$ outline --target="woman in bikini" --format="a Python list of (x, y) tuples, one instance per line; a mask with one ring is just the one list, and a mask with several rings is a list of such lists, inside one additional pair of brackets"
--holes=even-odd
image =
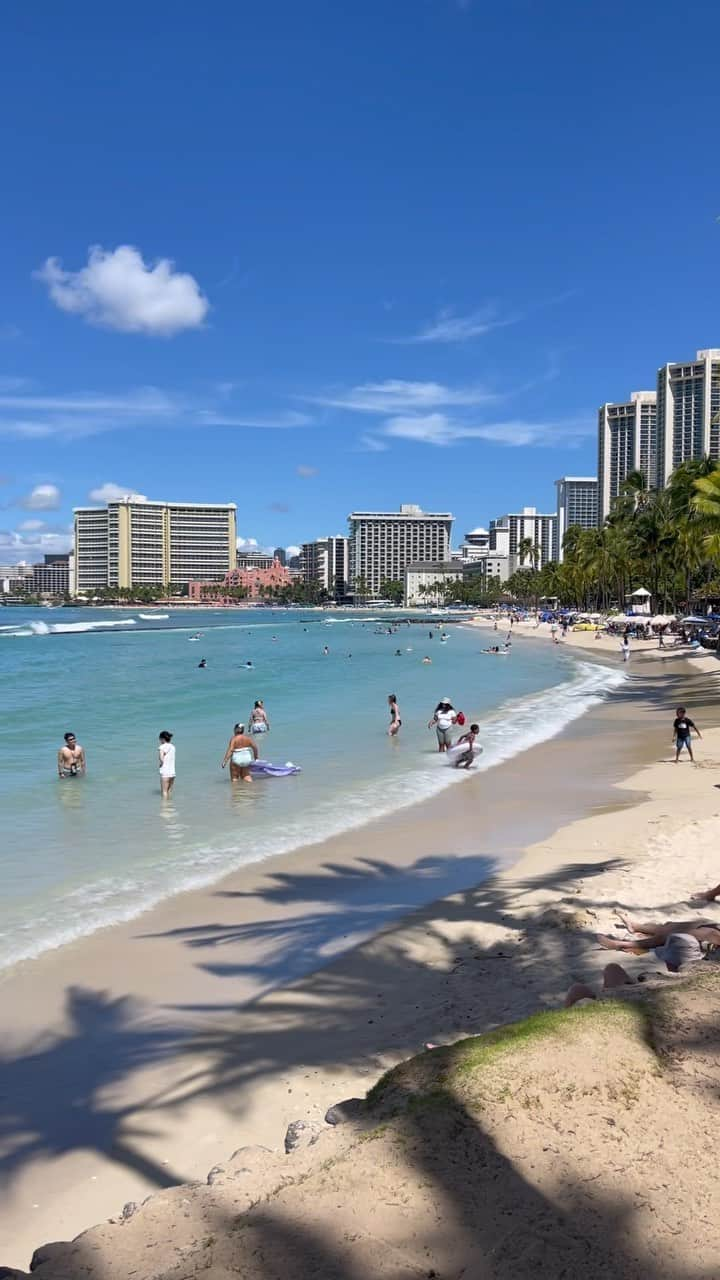
[(402, 724), (397, 698), (396, 694), (388, 695), (388, 702), (390, 714), (390, 723), (388, 733), (389, 737), (396, 737)]
[(270, 727), (268, 716), (264, 708), (263, 700), (256, 700), (250, 716), (249, 725), (249, 731), (251, 735), (263, 734), (269, 731)]

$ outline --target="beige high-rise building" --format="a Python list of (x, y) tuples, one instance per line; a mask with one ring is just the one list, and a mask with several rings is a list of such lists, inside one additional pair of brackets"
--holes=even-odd
[(638, 391), (632, 393), (629, 402), (605, 403), (598, 411), (598, 523), (602, 525), (610, 513), (613, 501), (620, 495), (624, 481), (631, 472), (640, 471), (648, 488), (656, 488), (658, 457), (657, 419), (657, 396), (655, 391)]
[(715, 462), (720, 461), (720, 349), (699, 350), (694, 361), (669, 363), (658, 369), (657, 390), (657, 461), (656, 474), (652, 487), (662, 488), (666, 485), (673, 470), (683, 462), (708, 456)]
[[(406, 567), (411, 563), (431, 562), (447, 562), (450, 558), (450, 539), (454, 516), (448, 513), (425, 513), (419, 506), (407, 504), (394, 512), (355, 512), (349, 515), (349, 556), (350, 594), (359, 594), (374, 598), (381, 597), (381, 582), (386, 581), (404, 581)], [(363, 584), (358, 591), (358, 579)]]
[(131, 495), (104, 508), (80, 508), (75, 510), (75, 573), (77, 590), (79, 594), (104, 586), (125, 588), (171, 584), (178, 587), (194, 580), (220, 580), (237, 566), (236, 504), (204, 504), (149, 502)]

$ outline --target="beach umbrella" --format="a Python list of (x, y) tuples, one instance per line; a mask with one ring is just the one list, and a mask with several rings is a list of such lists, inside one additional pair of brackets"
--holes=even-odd
[(654, 626), (667, 625), (670, 623), (675, 621), (675, 615), (664, 615), (660, 614), (655, 616), (650, 620), (650, 624)]
[(692, 625), (705, 625), (707, 621), (707, 618), (691, 615), (681, 619), (683, 625), (691, 624)]

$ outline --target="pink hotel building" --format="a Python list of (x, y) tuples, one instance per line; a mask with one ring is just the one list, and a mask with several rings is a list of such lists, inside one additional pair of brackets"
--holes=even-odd
[(190, 581), (188, 589), (189, 599), (197, 603), (234, 604), (238, 601), (225, 594), (227, 588), (244, 588), (247, 593), (246, 600), (257, 600), (261, 598), (260, 588), (279, 588), (291, 585), (292, 577), (288, 569), (275, 558), (269, 568), (238, 568), (227, 573), (222, 581)]

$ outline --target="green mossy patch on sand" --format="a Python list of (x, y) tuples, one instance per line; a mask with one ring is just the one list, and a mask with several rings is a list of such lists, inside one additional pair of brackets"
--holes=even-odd
[(475, 1078), (499, 1061), (513, 1055), (522, 1055), (550, 1040), (568, 1043), (586, 1035), (598, 1046), (604, 1034), (621, 1032), (632, 1042), (658, 1054), (658, 1065), (669, 1048), (668, 1041), (681, 1013), (686, 993), (694, 987), (720, 986), (720, 967), (709, 966), (676, 983), (669, 980), (667, 986), (651, 987), (636, 985), (621, 989), (618, 995), (568, 1009), (541, 1011), (522, 1020), (457, 1042), (450, 1046), (426, 1051), (400, 1064), (385, 1074), (368, 1092), (366, 1100), (369, 1113), (388, 1115), (413, 1105), (438, 1106), (449, 1090), (463, 1090)]

